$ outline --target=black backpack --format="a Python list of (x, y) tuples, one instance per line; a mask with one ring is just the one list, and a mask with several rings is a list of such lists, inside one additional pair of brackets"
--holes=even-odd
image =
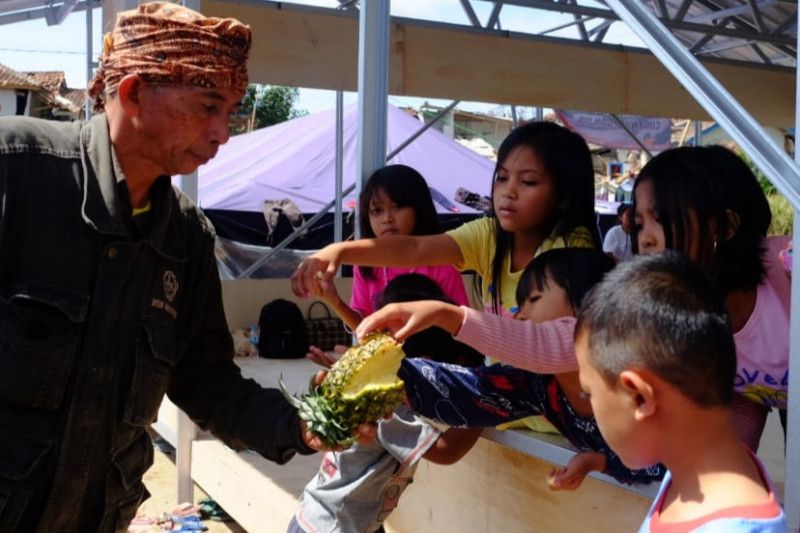
[(261, 357), (283, 359), (304, 357), (309, 349), (309, 344), (304, 316), (298, 306), (293, 302), (283, 299), (276, 299), (264, 305), (261, 310), (258, 323), (259, 329), (258, 352)]

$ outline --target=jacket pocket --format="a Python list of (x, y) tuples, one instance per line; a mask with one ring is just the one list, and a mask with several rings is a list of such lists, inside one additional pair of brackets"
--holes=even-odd
[(137, 340), (134, 372), (125, 409), (124, 421), (133, 425), (140, 426), (150, 425), (156, 421), (159, 407), (168, 386), (172, 371), (178, 356), (177, 351), (176, 324), (168, 319), (153, 317), (145, 315), (142, 322), (142, 329)]
[(26, 507), (29, 499), (34, 489), (34, 474), (46, 456), (53, 444), (48, 440), (21, 435), (6, 428), (0, 428), (0, 531), (14, 530)]
[(112, 463), (118, 472), (121, 483), (126, 492), (131, 490), (139, 485), (144, 474), (150, 467), (153, 463), (153, 445), (150, 440), (149, 436), (145, 431), (141, 430), (131, 442), (112, 454)]
[(4, 492), (0, 492), (0, 517), (4, 516), (3, 515), (3, 511), (10, 497), (10, 495), (9, 494)]
[[(112, 501), (116, 500), (116, 531), (126, 531), (129, 523), (135, 516), (139, 505), (150, 496), (142, 482), (142, 477), (153, 463), (153, 446), (148, 434), (142, 429), (133, 439), (130, 443), (115, 451), (112, 455), (111, 461), (118, 474), (119, 484), (115, 482), (108, 488), (110, 495), (114, 495)], [(113, 475), (108, 479), (114, 479)]]
[(0, 401), (20, 406), (50, 409), (60, 408), (69, 377), (88, 305), (88, 296), (77, 293), (55, 292), (49, 289), (35, 286), (19, 286), (12, 291), (8, 299), (0, 298)]

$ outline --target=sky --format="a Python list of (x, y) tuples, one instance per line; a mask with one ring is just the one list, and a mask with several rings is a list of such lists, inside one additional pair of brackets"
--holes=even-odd
[[(28, 71), (45, 70), (65, 70), (68, 87), (81, 89), (87, 85), (86, 12), (76, 12), (69, 15), (61, 25), (48, 27), (43, 19), (0, 26), (0, 63), (16, 70)], [(394, 0), (391, 4), (391, 15), (396, 16), (452, 23), (468, 24), (468, 18), (458, 0)], [(512, 6), (504, 6), (500, 16), (501, 27), (506, 30), (538, 33), (572, 20), (572, 16)], [(312, 113), (335, 107), (335, 95), (334, 91), (302, 88), (295, 107)], [(605, 42), (640, 46), (638, 38), (621, 22), (617, 22), (611, 28)], [(398, 106), (409, 106), (417, 108), (425, 102), (441, 106), (447, 105), (450, 101), (389, 95), (389, 103)], [(461, 102), (458, 107), (465, 110), (508, 114), (509, 107), (501, 107), (496, 103)], [(96, 8), (93, 12), (93, 57), (97, 57), (101, 41), (101, 10)], [(479, 19), (485, 24), (492, 6), (492, 2), (476, 1), (472, 4)], [(298, 0), (294, 3), (336, 8), (337, 0)], [(576, 37), (575, 27), (571, 27), (548, 34), (560, 37)], [(517, 110), (521, 117), (531, 117), (534, 109), (522, 108)], [(355, 93), (345, 93), (344, 103), (356, 102)]]

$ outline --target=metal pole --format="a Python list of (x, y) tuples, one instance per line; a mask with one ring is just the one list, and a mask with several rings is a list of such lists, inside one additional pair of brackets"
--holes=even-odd
[[(257, 260), (249, 267), (237, 276), (236, 279), (244, 279), (248, 277), (276, 254), (285, 248), (333, 207), (336, 206), (341, 210), (341, 199), (355, 190), (356, 186), (354, 183), (346, 189), (335, 199), (327, 204), (311, 218), (303, 224), (271, 250), (263, 256)], [(426, 124), (390, 153), (385, 156), (385, 161), (389, 161), (393, 158), (417, 138), (457, 105), (460, 101), (454, 101), (448, 106), (436, 114), (431, 121)], [(337, 241), (341, 241), (341, 228), (339, 229), (338, 238), (335, 229), (335, 237)], [(337, 191), (340, 190), (341, 182), (337, 187)], [(337, 220), (341, 220), (341, 217), (337, 215)], [(337, 121), (340, 119), (337, 113)], [(341, 180), (338, 176), (336, 180)]]
[[(388, 55), (390, 5), (389, 0), (371, 0), (360, 3), (359, 29), (358, 94), (358, 120), (359, 124), (357, 141), (358, 151), (356, 189), (359, 193), (363, 184), (373, 172), (385, 164), (387, 127)], [(358, 225), (356, 225), (356, 237), (360, 236)], [(359, 214), (356, 206), (356, 219)]]
[(698, 120), (694, 120), (694, 146), (702, 146), (702, 123)]
[(343, 194), (342, 196), (343, 178), (343, 92), (340, 90), (336, 92), (336, 120), (335, 143), (336, 147), (335, 170), (335, 193), (336, 197), (334, 217), (334, 242), (341, 242), (343, 239), (342, 208)]
[[(284, 249), (307, 229), (325, 215), (336, 203), (335, 199), (326, 204), (323, 208), (312, 217), (306, 221), (292, 233), (266, 254), (257, 260), (249, 267), (237, 276), (236, 279), (244, 279), (248, 277), (260, 267), (280, 251)], [(355, 190), (356, 185), (354, 184), (342, 191), (342, 197), (346, 196)]]
[(538, 107), (535, 109), (535, 113), (536, 121), (542, 121), (543, 119), (543, 109), (542, 107)]
[[(178, 503), (194, 502), (194, 485), (191, 474), (192, 468), (192, 443), (197, 437), (197, 427), (184, 411), (179, 409), (177, 416), (177, 430), (176, 459), (177, 481), (176, 486)], [(198, 189), (198, 175), (196, 171), (189, 175), (181, 176), (180, 181), (181, 190), (190, 197), (195, 204), (199, 204)], [(196, 11), (200, 11), (200, 0), (182, 0), (185, 6)]]
[[(800, 287), (799, 262), (795, 259), (793, 264), (794, 270), (791, 288), (790, 321), (790, 344), (788, 396), (786, 434), (784, 497), (785, 511), (790, 530), (795, 531), (800, 529)], [(800, 238), (800, 207), (795, 203), (793, 213), (793, 243), (797, 243)], [(800, 118), (800, 85), (796, 85), (796, 103), (795, 132), (799, 132)], [(800, 163), (800, 152), (795, 144), (795, 161)], [(796, 65), (800, 65), (800, 50), (798, 54)], [(796, 74), (800, 83), (800, 70)], [(797, 15), (800, 24), (800, 8)]]
[(800, 204), (800, 167), (791, 160), (782, 148), (777, 146), (756, 121), (705, 68), (677, 40), (654, 15), (645, 4), (637, 0), (606, 0), (607, 5), (625, 22), (702, 107), (712, 116), (752, 159), (782, 194), (797, 208)]
[(612, 113), (610, 115), (617, 123), (636, 143), (647, 155), (648, 157), (652, 158), (652, 154), (643, 144), (638, 138), (617, 115)]
[(511, 105), (512, 125), (513, 128), (516, 128), (519, 124), (518, 116), (516, 107), (515, 105)]
[[(655, 17), (645, 5), (636, 0), (607, 0), (606, 2), (637, 35), (673, 75), (701, 105), (745, 151), (778, 189), (790, 201), (796, 212), (800, 206), (800, 171), (798, 165), (789, 158), (782, 148), (776, 146), (754, 119), (728, 92), (677, 40)], [(792, 287), (788, 406), (785, 490), (784, 502), (789, 528), (794, 531), (800, 527), (800, 440), (800, 334), (800, 283), (794, 282)], [(800, 224), (795, 216), (794, 227), (795, 236), (799, 234)], [(800, 102), (800, 92), (795, 100)]]
[[(93, 45), (92, 41), (93, 33), (93, 0), (86, 0), (86, 11), (85, 15), (86, 19), (86, 59), (87, 75), (86, 79), (87, 85), (92, 79), (94, 75), (93, 62)], [(93, 102), (86, 96), (84, 96), (85, 119), (89, 120), (92, 115)]]
[(454, 108), (461, 101), (457, 100), (438, 112), (430, 121), (426, 123), (419, 129), (390, 153), (385, 158), (387, 162), (394, 158), (399, 153), (410, 144), (431, 127)]

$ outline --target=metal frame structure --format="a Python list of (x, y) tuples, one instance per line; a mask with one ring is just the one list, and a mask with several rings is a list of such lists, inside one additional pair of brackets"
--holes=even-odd
[[(482, 25), (473, 4), (490, 0), (459, 0), (471, 27), (501, 33), (502, 10), (506, 5), (558, 12), (572, 16), (572, 20), (540, 32), (541, 37), (574, 25), (581, 40), (588, 46), (600, 46), (614, 23), (626, 23), (706, 111), (725, 128), (791, 203), (798, 216), (800, 207), (800, 167), (768, 139), (756, 121), (701, 64), (697, 58), (721, 59), (735, 63), (759, 64), (766, 69), (791, 69), (797, 77), (797, 45), (798, 13), (797, 0), (606, 0), (602, 2), (586, 0), (514, 0), (494, 1), (486, 26)], [(387, 51), (390, 31), (389, 0), (368, 0), (361, 3), (359, 22), (359, 69), (358, 78), (361, 126), (359, 144), (362, 178), (383, 162), (385, 147), (386, 99), (388, 71)], [(785, 505), (790, 528), (800, 529), (800, 283), (794, 283), (792, 289), (789, 396), (787, 439)], [(0, 0), (0, 24), (45, 17), (50, 22), (57, 23), (72, 10), (86, 9), (87, 1)], [(800, 104), (800, 83), (796, 83), (795, 110)], [(795, 215), (794, 235), (800, 235), (800, 217)], [(795, 125), (800, 128), (800, 114), (795, 112)], [(346, 1), (341, 6), (353, 8), (354, 2)], [(227, 0), (234, 4), (249, 0)], [(179, 459), (183, 469), (186, 463)]]

